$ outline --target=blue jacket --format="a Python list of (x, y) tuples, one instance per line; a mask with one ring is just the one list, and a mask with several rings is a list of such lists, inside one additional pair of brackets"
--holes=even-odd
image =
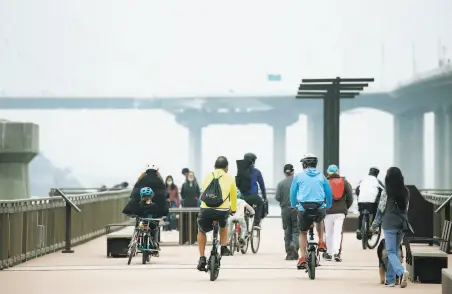
[(243, 195), (259, 194), (258, 193), (258, 188), (260, 188), (262, 193), (262, 196), (265, 200), (267, 197), (266, 190), (264, 181), (261, 173), (259, 169), (253, 167), (251, 173), (251, 189), (248, 191), (243, 193)]
[(308, 168), (303, 171), (295, 175), (292, 183), (290, 193), (290, 201), (292, 207), (297, 207), (299, 211), (304, 211), (304, 209), (300, 203), (305, 202), (323, 202), (321, 208), (331, 208), (332, 204), (332, 193), (331, 188), (328, 181), (324, 175), (314, 168)]

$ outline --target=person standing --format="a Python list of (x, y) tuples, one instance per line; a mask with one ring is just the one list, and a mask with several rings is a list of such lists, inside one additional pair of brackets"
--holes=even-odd
[(330, 165), (327, 170), (327, 179), (331, 187), (333, 199), (331, 208), (326, 210), (325, 222), (325, 227), (327, 251), (323, 255), (324, 259), (329, 261), (333, 259), (337, 262), (341, 262), (340, 250), (341, 248), (343, 224), (347, 213), (353, 202), (353, 191), (351, 185), (345, 178), (340, 176), (339, 169), (336, 165)]
[(385, 246), (388, 256), (388, 265), (386, 273), (386, 287), (394, 287), (396, 284), (396, 276), (400, 277), (400, 287), (403, 288), (407, 287), (408, 272), (401, 263), (398, 256), (398, 249), (403, 239), (405, 231), (412, 230), (409, 224), (407, 213), (409, 205), (410, 194), (408, 189), (404, 186), (404, 178), (400, 169), (396, 167), (392, 167), (388, 169), (385, 179), (385, 189), (381, 194), (381, 198), (377, 209), (377, 213), (370, 229), (373, 233), (381, 223), (385, 239)]
[(181, 191), (181, 197), (183, 200), (184, 207), (198, 207), (198, 202), (200, 195), (200, 189), (198, 184), (195, 178), (194, 172), (190, 171), (188, 174), (186, 181), (182, 186)]
[(276, 189), (275, 200), (279, 202), (281, 210), (282, 226), (283, 224), (285, 246), (286, 256), (285, 260), (298, 260), (299, 256), (298, 255), (299, 244), (298, 246), (299, 232), (297, 222), (297, 210), (291, 208), (290, 201), (290, 191), (293, 180), (294, 174), (294, 168), (292, 164), (286, 164), (283, 171), (286, 178), (280, 182), (278, 184)]
[[(166, 188), (169, 194), (169, 207), (172, 208), (176, 208), (180, 207), (180, 202), (179, 191), (177, 185), (174, 184), (174, 180), (172, 176), (168, 175), (166, 178)], [(176, 214), (172, 213), (170, 214), (169, 215), (169, 224), (166, 228), (166, 230), (175, 230), (176, 228)]]

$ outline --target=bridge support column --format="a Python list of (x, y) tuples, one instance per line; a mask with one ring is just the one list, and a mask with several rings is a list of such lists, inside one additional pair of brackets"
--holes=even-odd
[(324, 145), (323, 135), (324, 129), (323, 116), (320, 114), (313, 114), (307, 116), (307, 148), (308, 148), (307, 152), (315, 154), (319, 158), (318, 167), (317, 165), (319, 171), (325, 171), (327, 167), (323, 165)]
[(286, 162), (286, 124), (274, 124), (273, 127), (273, 185), (274, 187), (284, 178), (283, 169)]
[(446, 108), (445, 123), (445, 148), (444, 146), (445, 153), (444, 157), (443, 162), (445, 162), (444, 171), (444, 181), (445, 189), (452, 189), (452, 105), (450, 105)]
[(30, 198), (29, 177), (28, 164), (39, 152), (39, 126), (31, 123), (20, 123), (16, 122), (0, 121), (0, 200), (8, 200)]
[(414, 112), (408, 112), (394, 116), (394, 165), (401, 169), (405, 179), (405, 184), (413, 184), (420, 188), (424, 188), (424, 114), (421, 110)]
[(435, 184), (434, 188), (441, 189), (446, 189), (446, 167), (447, 163), (446, 158), (446, 114), (443, 108), (438, 108), (434, 113), (434, 168)]
[(189, 138), (189, 147), (188, 145), (189, 151), (189, 169), (194, 171), (197, 177), (202, 177), (202, 172), (201, 170), (202, 166), (202, 136), (203, 126), (196, 124), (188, 124)]

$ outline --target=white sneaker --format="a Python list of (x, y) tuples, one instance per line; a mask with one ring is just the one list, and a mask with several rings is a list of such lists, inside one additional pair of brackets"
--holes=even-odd
[(408, 281), (409, 272), (405, 270), (400, 280), (400, 287), (403, 288), (407, 287), (407, 282), (408, 284), (407, 279)]
[(395, 283), (393, 283), (389, 284), (385, 283), (385, 287), (395, 287)]

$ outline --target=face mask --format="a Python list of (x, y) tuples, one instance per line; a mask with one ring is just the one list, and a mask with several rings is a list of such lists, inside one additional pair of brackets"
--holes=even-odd
[(190, 177), (187, 179), (191, 182), (195, 179)]
[(172, 181), (168, 181), (167, 184), (168, 185), (172, 185), (173, 182)]

